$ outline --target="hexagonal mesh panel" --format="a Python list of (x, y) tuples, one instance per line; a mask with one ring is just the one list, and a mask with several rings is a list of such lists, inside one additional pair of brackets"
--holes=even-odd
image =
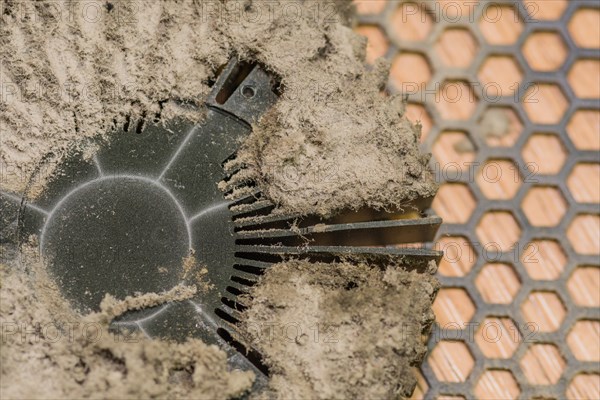
[(408, 98), (407, 117), (421, 124), (423, 149), (434, 154), (431, 165), (442, 187), (432, 207), (445, 221), (435, 245), (446, 253), (437, 274), (443, 286), (433, 307), (438, 321), (429, 343), (430, 354), (418, 373), (418, 385), (412, 399), (600, 398), (599, 348), (600, 338), (600, 183), (600, 9), (597, 0), (568, 1), (564, 0), (481, 1), (425, 0), (400, 1), (356, 0), (359, 15), (358, 32), (368, 36), (368, 63), (382, 56), (392, 63), (387, 93), (402, 93)]

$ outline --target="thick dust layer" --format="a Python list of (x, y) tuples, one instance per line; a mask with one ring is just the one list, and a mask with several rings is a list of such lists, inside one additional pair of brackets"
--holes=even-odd
[(3, 187), (21, 193), (31, 172), (45, 154), (53, 151), (58, 156), (76, 139), (103, 134), (117, 123), (137, 126), (137, 118), (155, 118), (190, 113), (183, 107), (172, 106), (167, 102), (174, 99), (198, 104), (202, 103), (217, 72), (233, 54), (262, 63), (281, 78), (282, 100), (257, 125), (241, 156), (269, 197), (285, 211), (330, 214), (336, 210), (369, 207), (381, 209), (400, 208), (413, 198), (433, 196), (435, 189), (426, 165), (427, 158), (418, 152), (419, 129), (402, 117), (404, 110), (400, 97), (382, 97), (380, 92), (386, 77), (386, 65), (379, 65), (369, 72), (364, 66), (365, 44), (346, 24), (346, 15), (338, 11), (349, 7), (345, 2), (295, 1), (278, 3), (255, 1), (167, 1), (15, 2), (3, 0), (3, 13), (0, 28), (0, 51), (3, 94), (0, 106), (0, 128), (2, 147), (0, 166), (6, 176)]
[(64, 398), (117, 398), (121, 399), (158, 398), (189, 398), (200, 399), (235, 398), (250, 388), (254, 379), (253, 372), (229, 371), (226, 353), (215, 346), (209, 346), (198, 340), (190, 340), (182, 344), (148, 340), (130, 332), (108, 332), (108, 325), (112, 319), (128, 311), (157, 305), (170, 301), (180, 301), (192, 297), (197, 291), (192, 287), (180, 286), (161, 294), (150, 294), (118, 300), (107, 295), (102, 303), (101, 312), (82, 317), (74, 314), (61, 298), (51, 281), (46, 278), (42, 266), (30, 263), (36, 273), (27, 273), (16, 266), (0, 264), (0, 323), (2, 327), (0, 354), (0, 397), (5, 399)]
[[(387, 68), (382, 62), (371, 69), (364, 67), (365, 41), (354, 34), (348, 24), (348, 2), (282, 1), (85, 1), (24, 2), (1, 0), (0, 71), (2, 94), (0, 101), (0, 154), (1, 190), (20, 194), (44, 156), (58, 162), (68, 148), (127, 123), (133, 133), (142, 119), (164, 119), (180, 114), (197, 121), (203, 117), (184, 104), (202, 104), (218, 72), (232, 55), (259, 62), (279, 77), (283, 93), (279, 102), (254, 127), (238, 158), (247, 165), (249, 175), (281, 211), (331, 216), (340, 210), (371, 208), (398, 211), (417, 197), (431, 197), (436, 189), (426, 165), (429, 158), (418, 151), (419, 127), (407, 122), (401, 98), (381, 95)], [(392, 265), (383, 271), (365, 263), (313, 264), (291, 262), (270, 269), (255, 289), (246, 320), (248, 334), (269, 324), (299, 323), (302, 334), (291, 342), (276, 333), (270, 342), (255, 337), (253, 343), (264, 353), (274, 375), (269, 390), (279, 398), (347, 397), (378, 398), (408, 394), (414, 383), (409, 367), (419, 362), (425, 349), (419, 339), (433, 318), (429, 309), (436, 286), (429, 274), (415, 274)], [(2, 342), (2, 398), (67, 397), (151, 398), (158, 397), (220, 398), (239, 395), (252, 384), (249, 373), (228, 372), (224, 352), (197, 341), (174, 345), (143, 340), (135, 343), (116, 342), (108, 336), (93, 342), (76, 337), (73, 342), (32, 341), (15, 333)], [(60, 312), (50, 307), (56, 296), (44, 297), (27, 265), (2, 269), (0, 319), (28, 325), (55, 321)], [(53, 175), (51, 169), (36, 175)], [(405, 326), (414, 333), (401, 333)]]
[(244, 325), (249, 341), (264, 355), (272, 373), (270, 388), (276, 398), (289, 399), (380, 399), (410, 396), (416, 383), (410, 367), (420, 363), (426, 351), (422, 335), (427, 335), (434, 318), (430, 305), (439, 286), (432, 276), (406, 271), (396, 264), (383, 268), (360, 262), (327, 264), (302, 261), (287, 261), (273, 266), (251, 293), (252, 305), (246, 313)]

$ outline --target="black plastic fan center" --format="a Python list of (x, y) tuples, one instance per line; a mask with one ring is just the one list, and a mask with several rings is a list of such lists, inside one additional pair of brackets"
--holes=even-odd
[(135, 292), (160, 292), (170, 289), (181, 280), (183, 258), (187, 256), (191, 247), (189, 227), (180, 205), (170, 192), (157, 181), (139, 177), (108, 177), (88, 182), (75, 189), (62, 200), (49, 217), (41, 236), (42, 251), (51, 261), (51, 272), (59, 282), (64, 294), (73, 305), (82, 311), (97, 310), (104, 293), (110, 293), (121, 299)]

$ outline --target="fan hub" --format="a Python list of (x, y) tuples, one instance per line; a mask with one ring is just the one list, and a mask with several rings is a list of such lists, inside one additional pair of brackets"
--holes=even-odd
[(50, 215), (42, 231), (41, 248), (49, 263), (49, 268), (68, 300), (81, 311), (98, 310), (101, 299), (107, 291), (120, 299), (135, 292), (160, 292), (171, 288), (179, 282), (182, 271), (182, 259), (188, 255), (191, 245), (189, 227), (180, 205), (169, 191), (158, 182), (151, 179), (132, 176), (108, 176), (88, 182), (74, 189), (58, 203)]

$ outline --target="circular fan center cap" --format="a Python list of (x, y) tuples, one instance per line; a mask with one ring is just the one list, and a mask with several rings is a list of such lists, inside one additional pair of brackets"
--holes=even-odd
[(49, 267), (67, 298), (73, 305), (81, 310), (97, 310), (104, 294), (108, 292), (120, 298), (140, 292), (158, 292), (169, 289), (181, 281), (182, 269), (182, 259), (188, 255), (191, 248), (191, 234), (183, 210), (173, 195), (157, 181), (135, 176), (109, 176), (94, 180), (76, 188), (61, 200), (50, 214), (41, 236), (41, 248), (49, 263)]

